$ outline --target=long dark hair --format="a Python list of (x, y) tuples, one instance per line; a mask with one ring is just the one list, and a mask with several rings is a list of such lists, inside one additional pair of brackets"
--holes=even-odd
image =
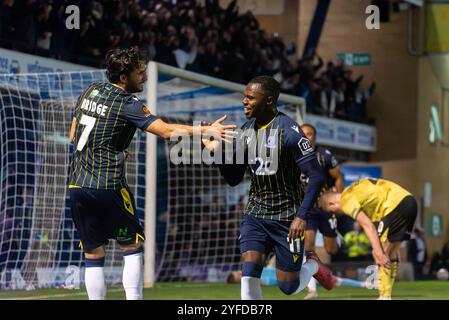
[(120, 82), (120, 75), (123, 74), (129, 76), (131, 72), (138, 68), (141, 63), (146, 63), (147, 59), (145, 55), (140, 52), (138, 46), (127, 48), (115, 48), (108, 51), (106, 57), (106, 74), (109, 81), (113, 83), (117, 83)]

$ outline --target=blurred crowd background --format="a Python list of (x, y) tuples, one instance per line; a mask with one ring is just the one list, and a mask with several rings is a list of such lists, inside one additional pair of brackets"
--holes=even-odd
[[(367, 100), (375, 92), (375, 83), (367, 84), (362, 88), (363, 75), (356, 75), (340, 61), (324, 61), (312, 51), (298, 59), (295, 43), (285, 43), (279, 35), (266, 32), (260, 26), (256, 18), (251, 12), (239, 13), (236, 0), (232, 1), (226, 8), (220, 7), (218, 0), (207, 0), (202, 4), (194, 0), (169, 1), (143, 0), (82, 0), (78, 1), (60, 0), (1, 0), (0, 11), (0, 46), (11, 49), (101, 68), (106, 51), (112, 48), (137, 45), (148, 54), (150, 59), (173, 66), (239, 83), (246, 83), (256, 75), (271, 75), (281, 83), (282, 92), (303, 97), (307, 100), (307, 111), (314, 114), (372, 124), (373, 120), (367, 116)], [(69, 30), (66, 26), (66, 5), (76, 3), (80, 9), (80, 29)]]

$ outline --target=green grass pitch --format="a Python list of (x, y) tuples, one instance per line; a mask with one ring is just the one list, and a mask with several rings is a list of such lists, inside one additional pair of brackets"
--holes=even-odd
[[(200, 283), (179, 283), (157, 283), (154, 288), (144, 290), (144, 299), (149, 300), (226, 300), (238, 300), (240, 297), (240, 286), (236, 284)], [(449, 281), (423, 281), (419, 282), (399, 282), (395, 284), (393, 291), (393, 299), (398, 300), (449, 300)], [(0, 300), (48, 300), (65, 300), (88, 299), (84, 288), (78, 290), (58, 289), (41, 289), (30, 291), (0, 291)], [(377, 291), (362, 288), (340, 287), (331, 291), (327, 291), (318, 287), (319, 299), (324, 300), (374, 300), (377, 296)], [(263, 286), (263, 290), (264, 298), (268, 300), (302, 300), (307, 292), (306, 290), (294, 296), (286, 296), (275, 286)], [(125, 297), (123, 289), (119, 287), (108, 287), (107, 299), (118, 300), (123, 300)]]

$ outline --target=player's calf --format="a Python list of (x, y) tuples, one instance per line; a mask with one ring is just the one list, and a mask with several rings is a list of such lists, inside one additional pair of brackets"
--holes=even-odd
[(317, 271), (318, 268), (315, 262), (308, 261), (303, 264), (299, 272), (295, 271), (293, 272), (283, 271), (278, 268), (277, 271), (278, 286), (283, 293), (287, 295), (291, 295), (296, 294), (302, 291), (307, 285), (312, 277)]
[(241, 300), (262, 300), (262, 292), (260, 282), (260, 278), (262, 273), (263, 267), (257, 263), (249, 262), (244, 262), (242, 267), (241, 290)]
[(88, 294), (89, 300), (104, 300), (106, 295), (106, 286), (104, 276), (104, 265), (105, 257), (93, 259), (87, 258), (85, 260), (85, 280), (86, 290)]
[(143, 248), (140, 243), (126, 246), (120, 246), (123, 252), (124, 264), (123, 274), (122, 276), (123, 286), (125, 290), (127, 300), (143, 300)]
[(85, 256), (85, 282), (86, 290), (88, 294), (89, 300), (104, 300), (106, 295), (106, 286), (105, 282), (104, 273), (105, 251), (104, 246), (102, 246), (92, 249), (86, 249), (84, 254)]

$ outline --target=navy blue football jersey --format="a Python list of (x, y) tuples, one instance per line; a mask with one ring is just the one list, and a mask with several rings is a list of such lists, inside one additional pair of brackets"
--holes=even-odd
[[(315, 153), (317, 157), (319, 163), (323, 170), (324, 175), (325, 179), (325, 182), (323, 186), (323, 191), (331, 190), (335, 185), (335, 179), (330, 175), (329, 170), (330, 170), (338, 166), (339, 164), (337, 160), (334, 156), (328, 149), (321, 147), (315, 147)], [(308, 177), (303, 174), (301, 176), (301, 182), (306, 186), (308, 181)]]
[(72, 115), (76, 118), (76, 127), (74, 141), (74, 152), (71, 164), (69, 183), (71, 187), (81, 187), (99, 189), (116, 189), (126, 186), (124, 171), (126, 156), (126, 151), (135, 133), (137, 128), (144, 130), (158, 118), (151, 114), (147, 107), (135, 96), (110, 83), (93, 83), (80, 95)]
[(304, 190), (300, 181), (300, 165), (308, 161), (315, 160), (315, 154), (309, 140), (305, 136), (297, 123), (282, 112), (278, 112), (275, 118), (265, 126), (259, 128), (254, 119), (250, 120), (243, 125), (243, 141), (251, 176), (251, 184), (248, 203), (245, 210), (245, 214), (252, 215), (258, 218), (283, 221), (291, 221), (295, 216), (304, 196)]

